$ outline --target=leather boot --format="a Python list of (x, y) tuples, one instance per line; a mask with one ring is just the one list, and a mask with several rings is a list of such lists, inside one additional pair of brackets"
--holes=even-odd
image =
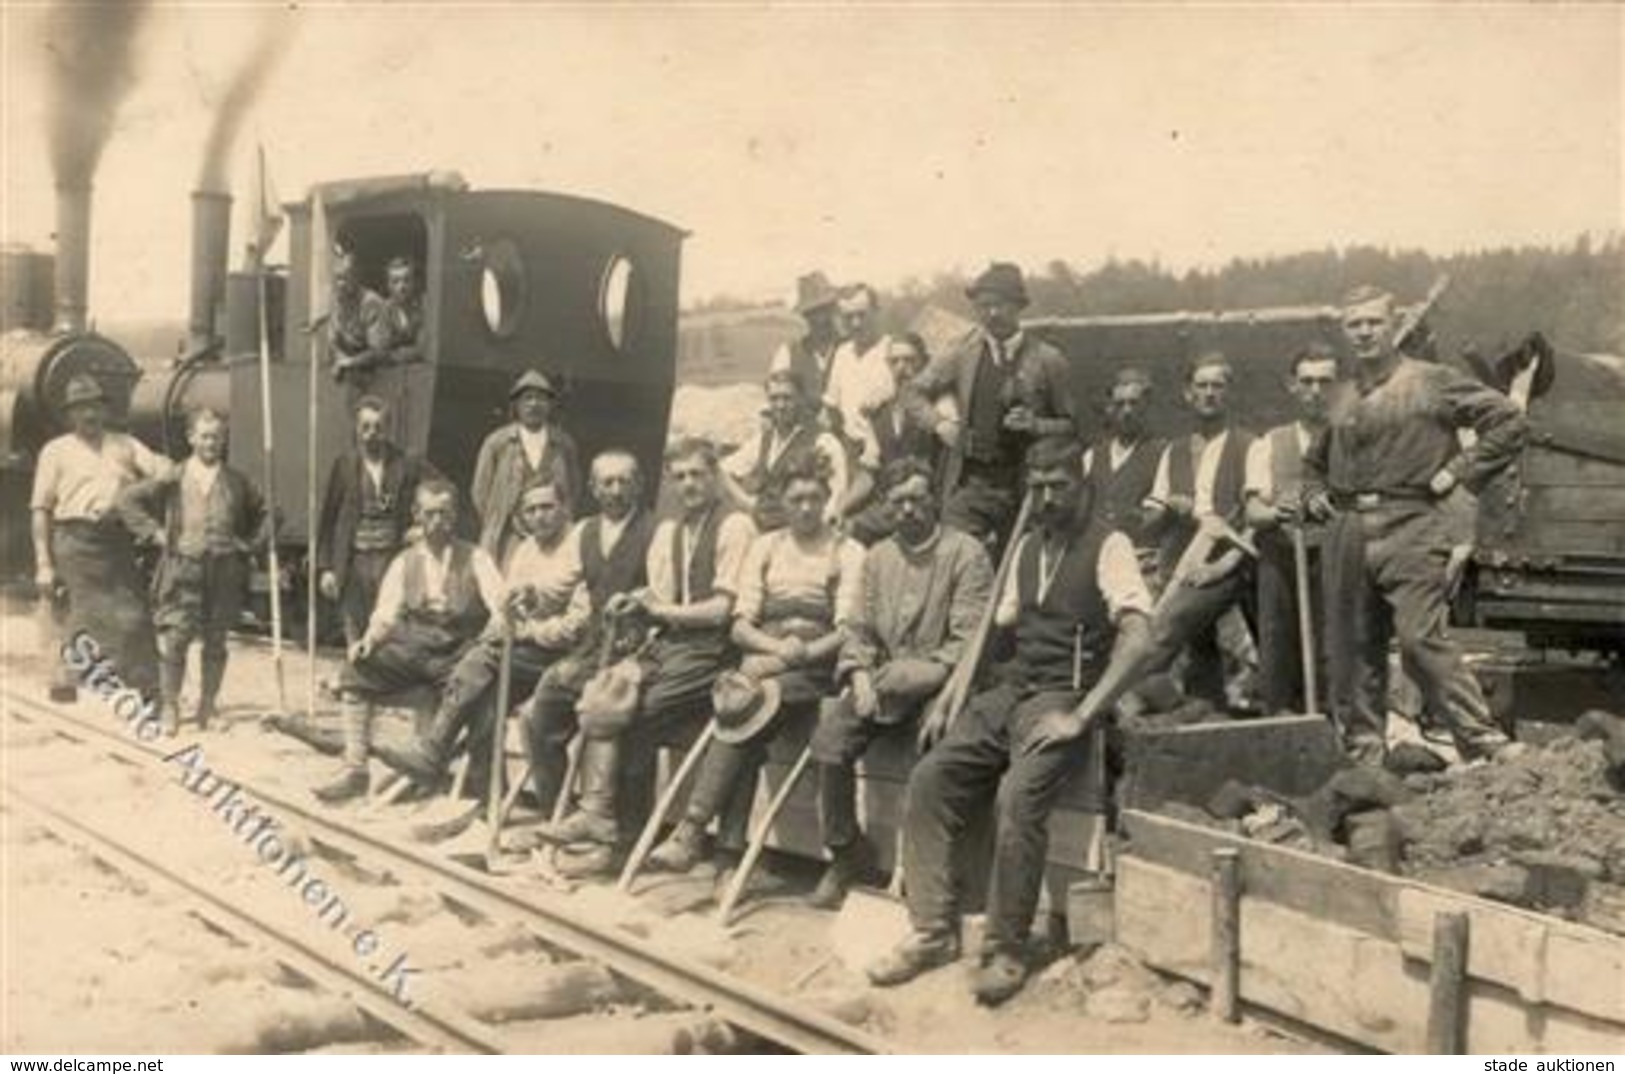
[(370, 789), (370, 779), (366, 767), (351, 767), (347, 766), (338, 778), (313, 790), (314, 797), (325, 804), (338, 804), (366, 796)]
[(860, 871), (860, 849), (858, 843), (845, 846), (830, 848), (831, 860), (812, 893), (807, 897), (806, 904), (816, 909), (837, 910), (842, 906), (850, 888), (857, 879)]
[(578, 768), (580, 785), (578, 811), (555, 824), (550, 822), (541, 826), (537, 833), (547, 841), (563, 845), (592, 844), (613, 846), (618, 842), (619, 830), (616, 813), (616, 792), (619, 770), (619, 743), (612, 739), (584, 739)]
[(226, 668), (227, 655), (223, 641), (218, 648), (208, 645), (202, 646), (200, 673), (200, 696), (195, 715), (200, 730), (207, 729), (210, 722), (217, 714), (217, 703)]
[(687, 873), (693, 870), (705, 856), (706, 848), (705, 831), (696, 821), (685, 817), (668, 837), (649, 855), (648, 864), (651, 869), (676, 873)]
[(171, 735), (177, 734), (179, 719), (179, 700), (184, 681), (186, 662), (186, 647), (166, 637), (163, 642), (159, 665), (160, 687), (160, 709), (165, 732)]

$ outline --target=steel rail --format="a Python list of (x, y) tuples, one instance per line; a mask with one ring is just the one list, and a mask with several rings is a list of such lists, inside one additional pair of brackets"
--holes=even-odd
[(27, 793), (8, 781), (0, 784), (0, 791), (9, 805), (68, 839), (84, 843), (98, 856), (133, 876), (159, 880), (178, 892), (199, 914), (222, 930), (252, 942), (271, 957), (410, 1039), (447, 1051), (503, 1054), (507, 1050), (499, 1037), (465, 1014), (418, 1002), (406, 1003), (389, 994), (382, 986), (359, 969), (319, 951), (283, 930), (237, 907), (144, 854)]
[[(883, 1040), (819, 1011), (797, 1007), (761, 988), (690, 960), (651, 949), (642, 938), (594, 923), (561, 906), (521, 896), (491, 882), (486, 874), (456, 863), (443, 861), (335, 820), (248, 782), (237, 781), (245, 793), (310, 829), (311, 836), (359, 859), (382, 859), (398, 871), (419, 874), (435, 881), (441, 892), (492, 918), (517, 919), (544, 941), (597, 962), (670, 998), (700, 1008), (757, 1036), (802, 1054), (882, 1054), (890, 1050)], [(8, 708), (27, 718), (30, 713), (107, 741), (109, 751), (141, 762), (166, 757), (166, 751), (8, 689), (0, 690)]]

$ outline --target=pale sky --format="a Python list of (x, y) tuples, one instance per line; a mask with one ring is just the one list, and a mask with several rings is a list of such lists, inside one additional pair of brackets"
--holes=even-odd
[[(1622, 166), (1624, 6), (1159, 7), (1043, 6), (554, 7), (440, 4), (375, 6), (307, 4), (283, 18), (297, 24), (287, 55), (249, 117), (232, 168), (240, 202), (247, 193), (254, 143), (264, 144), (278, 192), (292, 198), (315, 180), (440, 168), (458, 169), (477, 187), (543, 187), (617, 201), (688, 228), (684, 299), (727, 293), (778, 298), (808, 268), (880, 284), (1005, 257), (1036, 268), (1057, 257), (1088, 268), (1109, 257), (1158, 259), (1178, 269), (1220, 264), (1232, 257), (1370, 243), (1450, 251), (1618, 232), (1625, 217)], [(169, 4), (156, 9), (139, 39), (140, 81), (125, 103), (96, 180), (91, 306), (102, 318), (185, 316), (188, 201), (212, 107), (266, 9)], [(39, 9), (3, 0), (3, 237), (49, 248), (53, 200), (42, 123)]]

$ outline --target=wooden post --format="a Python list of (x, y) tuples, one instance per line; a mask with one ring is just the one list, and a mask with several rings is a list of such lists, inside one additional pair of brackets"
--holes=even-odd
[(1240, 881), (1239, 851), (1232, 848), (1220, 848), (1212, 851), (1212, 950), (1213, 972), (1211, 995), (1212, 1012), (1222, 1021), (1233, 1024), (1239, 1021), (1240, 927)]
[(1458, 1055), (1465, 1053), (1466, 977), (1470, 925), (1467, 913), (1458, 911), (1441, 911), (1435, 915), (1427, 1035), (1427, 1053), (1438, 1055)]

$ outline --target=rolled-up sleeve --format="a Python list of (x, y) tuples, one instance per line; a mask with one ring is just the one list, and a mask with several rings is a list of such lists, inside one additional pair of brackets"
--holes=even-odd
[(1243, 490), (1244, 494), (1255, 494), (1267, 500), (1273, 497), (1274, 493), (1272, 472), (1273, 460), (1273, 453), (1270, 436), (1257, 437), (1248, 447), (1245, 464)]
[(837, 553), (839, 576), (836, 586), (834, 616), (836, 625), (846, 627), (861, 618), (864, 595), (863, 571), (866, 554), (862, 545), (850, 539), (842, 539)]
[(771, 552), (778, 539), (778, 531), (758, 537), (751, 543), (737, 572), (735, 612), (736, 617), (752, 623), (759, 623), (765, 602), (765, 573)]
[(1148, 586), (1140, 569), (1133, 545), (1121, 532), (1113, 532), (1101, 544), (1098, 566), (1098, 584), (1112, 620), (1117, 623), (1126, 613), (1134, 612), (1150, 614), (1153, 602)]
[(1030, 538), (1024, 534), (1013, 551), (1011, 560), (1012, 568), (1007, 572), (1002, 590), (998, 595), (998, 602), (995, 614), (995, 624), (1001, 628), (1014, 626), (1019, 617), (1019, 586), (1018, 582), (1019, 570), (1013, 568), (1020, 563)]
[(504, 607), (507, 591), (507, 587), (501, 572), (489, 553), (484, 549), (476, 546), (471, 553), (470, 565), (482, 600), (493, 613), (500, 613)]
[(53, 511), (58, 503), (61, 467), (59, 441), (53, 441), (46, 444), (39, 455), (36, 467), (30, 505), (32, 510)]
[(386, 634), (398, 619), (404, 599), (404, 562), (406, 555), (411, 554), (408, 550), (397, 555), (391, 561), (380, 583), (366, 633), (374, 642)]
[(747, 515), (740, 511), (728, 516), (719, 526), (716, 547), (714, 590), (734, 595), (738, 595), (741, 575), (747, 555), (757, 535), (755, 526)]

